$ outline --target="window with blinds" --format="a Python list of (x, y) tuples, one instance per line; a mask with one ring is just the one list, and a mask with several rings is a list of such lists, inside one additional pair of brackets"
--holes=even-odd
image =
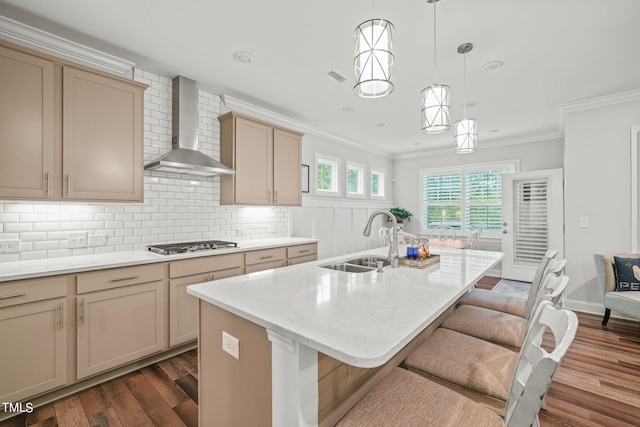
[(539, 264), (546, 252), (549, 242), (548, 204), (549, 182), (548, 178), (539, 180), (514, 181), (514, 263), (533, 265)]
[(472, 165), (461, 168), (442, 170), (421, 170), (422, 198), (421, 214), (422, 220), (422, 233), (428, 233), (430, 229), (444, 225), (462, 231), (482, 230), (486, 232), (500, 232), (502, 224), (502, 174), (515, 172), (515, 163), (494, 165)]

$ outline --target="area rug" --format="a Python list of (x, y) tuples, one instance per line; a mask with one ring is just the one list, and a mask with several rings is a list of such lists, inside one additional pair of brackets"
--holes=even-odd
[(501, 279), (495, 286), (491, 291), (495, 292), (512, 295), (520, 297), (527, 298), (528, 296), (531, 285), (531, 283), (529, 282), (518, 281), (506, 279)]

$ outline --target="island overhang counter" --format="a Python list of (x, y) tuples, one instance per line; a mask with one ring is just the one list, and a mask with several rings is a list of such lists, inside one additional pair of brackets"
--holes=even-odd
[[(199, 384), (202, 392), (199, 398), (201, 423), (258, 421), (263, 425), (286, 426), (318, 426), (318, 355), (326, 355), (355, 369), (379, 367), (387, 363), (445, 312), (483, 276), (502, 260), (504, 253), (466, 250), (439, 250), (440, 263), (427, 269), (385, 267), (382, 272), (351, 273), (322, 268), (326, 264), (365, 255), (386, 256), (388, 248), (380, 248), (354, 254), (189, 286), (188, 293), (200, 299)], [(247, 411), (255, 411), (257, 419), (246, 412), (240, 415), (234, 402), (219, 403), (230, 408), (231, 413), (223, 414), (222, 405), (204, 418), (204, 406), (217, 403), (205, 401), (212, 394), (211, 399), (247, 399), (241, 405)], [(240, 356), (238, 360), (222, 351), (222, 331), (240, 335)], [(256, 382), (255, 396), (245, 391), (238, 384)], [(257, 391), (260, 382), (272, 389), (268, 397)], [(208, 393), (208, 382), (216, 382), (218, 393)], [(269, 365), (270, 373), (263, 372)]]

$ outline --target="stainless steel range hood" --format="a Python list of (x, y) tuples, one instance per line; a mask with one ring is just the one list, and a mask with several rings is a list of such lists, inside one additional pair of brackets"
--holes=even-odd
[(168, 152), (151, 162), (145, 165), (144, 169), (156, 171), (208, 176), (235, 174), (234, 170), (199, 151), (198, 130), (199, 119), (198, 106), (199, 95), (197, 82), (181, 76), (177, 76), (173, 80), (172, 109), (172, 149)]

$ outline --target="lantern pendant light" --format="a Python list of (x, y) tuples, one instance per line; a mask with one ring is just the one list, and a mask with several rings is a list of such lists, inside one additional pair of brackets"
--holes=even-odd
[(434, 84), (422, 90), (422, 117), (423, 119), (422, 132), (428, 134), (435, 134), (447, 131), (450, 127), (450, 107), (449, 103), (450, 91), (447, 85), (437, 84), (436, 63), (436, 3), (440, 0), (426, 0), (428, 3), (434, 3), (434, 22), (433, 26), (434, 32)]
[[(372, 19), (364, 22), (355, 29), (355, 54), (354, 65), (355, 77), (354, 94), (364, 98), (376, 98), (386, 96), (394, 90), (393, 75), (394, 65), (393, 42), (394, 25), (385, 19)], [(375, 11), (375, 0), (374, 2), (374, 13)]]
[(466, 54), (472, 50), (474, 44), (468, 43), (464, 43), (457, 47), (457, 52), (464, 55), (464, 115), (463, 119), (456, 121), (454, 125), (455, 134), (454, 138), (456, 146), (455, 150), (456, 153), (467, 153), (474, 152), (477, 148), (477, 120), (472, 118), (467, 118), (467, 114), (466, 109), (467, 105), (466, 98)]

